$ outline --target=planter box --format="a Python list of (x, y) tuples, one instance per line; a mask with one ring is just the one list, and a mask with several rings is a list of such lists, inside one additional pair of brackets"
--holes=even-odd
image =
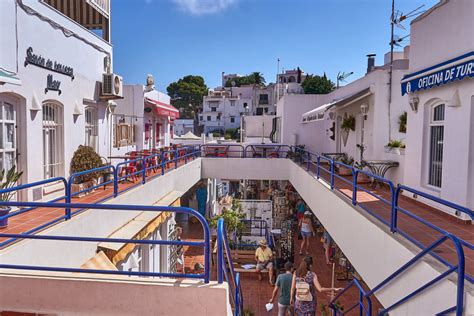
[(338, 175), (343, 176), (351, 176), (352, 174), (352, 169), (350, 169), (346, 167), (342, 166), (338, 166), (337, 169), (337, 171)]
[(362, 173), (358, 173), (357, 179), (357, 183), (360, 184), (365, 184), (370, 182), (370, 180), (369, 176), (366, 176), (368, 175)]
[[(97, 185), (97, 180), (91, 180), (86, 182), (78, 184), (72, 184), (71, 187), (71, 194), (74, 194), (82, 191), (88, 189)], [(79, 194), (75, 195), (75, 197), (82, 197), (94, 191), (95, 190), (91, 190), (89, 191), (83, 192)]]
[(399, 155), (405, 155), (405, 148), (396, 147), (392, 147), (386, 146), (383, 148), (385, 149), (385, 153), (389, 153)]

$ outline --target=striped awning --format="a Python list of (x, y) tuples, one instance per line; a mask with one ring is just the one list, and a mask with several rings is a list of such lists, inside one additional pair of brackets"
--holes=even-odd
[[(150, 212), (144, 211), (109, 236), (109, 238), (132, 239), (143, 240), (152, 234), (159, 226), (167, 221), (172, 216), (172, 212)], [(129, 243), (102, 242), (98, 244), (98, 250), (103, 251), (113, 264), (115, 265), (126, 258), (135, 248), (137, 244)], [(180, 198), (183, 193), (179, 191), (172, 191), (154, 204), (154, 205), (167, 206), (180, 206)]]
[(96, 255), (85, 262), (80, 268), (85, 269), (106, 270), (118, 270), (116, 267), (109, 259), (103, 251), (99, 251)]
[(341, 98), (336, 99), (329, 103), (325, 104), (303, 114), (302, 117), (302, 122), (306, 123), (323, 120), (324, 118), (324, 114), (331, 109), (338, 107), (345, 107), (370, 95), (373, 93), (371, 87), (362, 90), (345, 96)]
[(150, 108), (154, 109), (155, 114), (159, 116), (169, 116), (172, 120), (180, 118), (179, 117), (179, 110), (174, 107), (174, 106), (155, 100), (149, 98), (145, 98), (145, 108)]

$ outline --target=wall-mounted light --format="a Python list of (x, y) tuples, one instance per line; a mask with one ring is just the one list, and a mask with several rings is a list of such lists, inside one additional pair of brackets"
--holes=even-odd
[(31, 106), (29, 109), (33, 112), (41, 111), (42, 109), (42, 107), (38, 99), (36, 94), (33, 94)]
[(330, 120), (334, 121), (335, 120), (336, 114), (336, 113), (332, 111), (328, 113)]
[(409, 103), (412, 110), (412, 111), (416, 113), (418, 109), (419, 101), (419, 97), (415, 95), (411, 95), (409, 98)]
[(113, 114), (114, 113), (117, 106), (117, 103), (114, 101), (108, 101), (107, 107), (107, 111), (109, 114)]
[(369, 106), (366, 104), (362, 104), (360, 107), (361, 112), (364, 117), (364, 120), (367, 119), (367, 115), (369, 110)]
[(75, 105), (73, 111), (73, 116), (77, 116), (76, 117), (83, 114), (83, 112), (81, 107), (77, 101), (75, 101)]

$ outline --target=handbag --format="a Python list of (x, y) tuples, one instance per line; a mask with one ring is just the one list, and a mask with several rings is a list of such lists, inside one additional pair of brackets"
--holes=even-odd
[(296, 299), (300, 301), (305, 301), (305, 302), (314, 300), (310, 290), (310, 286), (307, 282), (303, 281), (297, 281), (296, 286)]

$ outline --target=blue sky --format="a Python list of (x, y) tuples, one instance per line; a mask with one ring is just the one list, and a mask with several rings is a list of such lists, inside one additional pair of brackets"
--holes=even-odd
[[(219, 85), (221, 72), (246, 74), (255, 71), (261, 71), (268, 82), (274, 82), (277, 69), (277, 58), (280, 58), (280, 68), (292, 69), (298, 66), (308, 73), (319, 74), (325, 72), (334, 82), (338, 71), (355, 72), (347, 81), (354, 80), (364, 75), (366, 68), (366, 53), (377, 53), (377, 64), (382, 63), (384, 53), (389, 52), (390, 30), (389, 23), (391, 0), (113, 0), (112, 5), (112, 40), (114, 47), (114, 71), (124, 76), (125, 83), (144, 83), (148, 73), (153, 74), (157, 88), (165, 92), (169, 83), (189, 74), (202, 75), (210, 88)], [(396, 8), (405, 13), (424, 3), (426, 9), (435, 4), (438, 0), (396, 0)], [(397, 35), (407, 35), (407, 31), (396, 29)], [(405, 26), (409, 31), (409, 22)]]

